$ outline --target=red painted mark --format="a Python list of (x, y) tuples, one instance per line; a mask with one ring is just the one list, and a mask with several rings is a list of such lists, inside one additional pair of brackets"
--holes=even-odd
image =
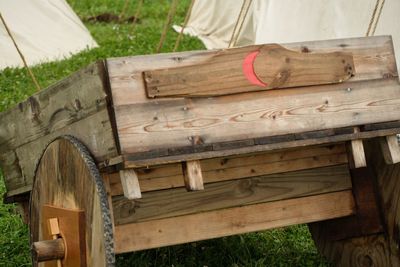
[(255, 59), (259, 53), (261, 51), (256, 51), (248, 54), (245, 58), (242, 66), (243, 72), (245, 76), (250, 82), (251, 83), (258, 86), (265, 87), (267, 86), (267, 84), (261, 81), (257, 76), (254, 71), (254, 63)]

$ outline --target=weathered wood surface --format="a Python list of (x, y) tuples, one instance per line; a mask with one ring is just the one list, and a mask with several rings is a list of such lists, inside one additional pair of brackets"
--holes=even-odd
[[(250, 155), (242, 155), (238, 157), (228, 157), (207, 159), (200, 161), (204, 183), (209, 183), (243, 178), (285, 172), (344, 164), (348, 163), (346, 151), (344, 144), (338, 144), (336, 145), (313, 147), (306, 147), (296, 150), (290, 150)], [(170, 164), (162, 166), (151, 166), (148, 168), (135, 169), (139, 179), (141, 191), (145, 192), (178, 187), (185, 187), (181, 164)], [(119, 195), (123, 194), (120, 178), (117, 172), (109, 176), (112, 195)]]
[(48, 143), (58, 136), (68, 134), (74, 135), (87, 145), (97, 160), (103, 160), (117, 155), (117, 150), (107, 109), (107, 95), (105, 89), (105, 71), (103, 62), (99, 62), (73, 74), (69, 77), (32, 96), (14, 108), (0, 114), (0, 163), (4, 173), (8, 195), (26, 192), (30, 190), (35, 168), (41, 154)]
[(348, 143), (348, 151), (349, 157), (348, 155), (349, 160), (349, 164), (351, 168), (358, 168), (365, 167), (367, 166), (365, 154), (364, 150), (363, 141), (361, 140), (353, 140), (349, 142)]
[(131, 169), (127, 170), (120, 170), (119, 173), (120, 181), (124, 193), (124, 197), (128, 199), (134, 199), (141, 198), (142, 196), (137, 174), (136, 174), (135, 170)]
[(148, 96), (153, 97), (196, 96), (214, 96), (245, 92), (258, 91), (272, 89), (338, 83), (349, 79), (355, 73), (352, 54), (342, 52), (320, 53), (303, 53), (287, 49), (277, 44), (250, 46), (241, 48), (215, 51), (212, 56), (207, 56), (203, 62), (188, 66), (159, 69), (143, 72)]
[(400, 148), (398, 140), (397, 135), (389, 135), (391, 136), (387, 136), (380, 139), (381, 143), (381, 147), (384, 158), (387, 164), (395, 164), (400, 162)]
[(183, 188), (170, 189), (144, 193), (142, 199), (132, 201), (120, 196), (113, 198), (114, 221), (116, 225), (157, 219), (180, 216), (195, 213), (216, 210), (220, 209), (281, 200), (346, 190), (352, 187), (351, 180), (347, 165), (339, 165), (337, 166), (327, 167), (293, 172), (289, 172), (236, 180), (206, 184), (205, 190), (193, 192), (188, 192)]
[(293, 133), (321, 130), (395, 120), (399, 119), (400, 87), (397, 77), (396, 66), (390, 37), (350, 39), (283, 45), (298, 52), (305, 47), (314, 53), (338, 51), (352, 53), (357, 74), (348, 82), (339, 84), (249, 93), (207, 98), (187, 98), (147, 99), (141, 71), (192, 65), (204, 61), (216, 52), (194, 52), (112, 59), (107, 61), (120, 144), (122, 153), (126, 154), (149, 151), (158, 151), (164, 148), (193, 146), (195, 144), (207, 145), (217, 143)]
[(189, 161), (182, 163), (182, 169), (185, 186), (188, 191), (192, 191), (203, 190), (204, 188), (203, 178), (201, 164), (199, 160), (195, 160), (197, 161)]
[[(301, 147), (332, 144), (335, 144), (351, 140), (366, 139), (377, 137), (382, 137), (399, 133), (400, 128), (394, 128), (360, 132), (356, 133), (353, 132), (353, 127), (347, 127), (339, 129), (316, 132), (318, 136), (313, 138), (296, 140), (298, 135), (308, 135), (307, 133), (283, 135), (256, 139), (247, 141), (254, 141), (255, 145), (242, 147), (235, 147), (219, 150), (211, 150), (199, 151), (195, 146), (188, 150), (184, 149), (182, 154), (169, 153), (171, 149), (162, 150), (138, 153), (126, 155), (117, 158), (119, 164), (125, 168), (136, 168), (145, 167), (151, 165), (160, 165), (186, 161), (221, 157), (225, 157), (264, 152), (269, 151), (276, 151)], [(337, 134), (335, 130), (339, 130)], [(315, 132), (311, 132), (313, 136)]]
[[(354, 266), (358, 267), (369, 266), (400, 266), (400, 252), (399, 248), (400, 242), (398, 230), (400, 226), (399, 214), (400, 188), (400, 164), (387, 164), (380, 150), (380, 145), (379, 140), (371, 140), (365, 143), (365, 149), (367, 157), (367, 166), (373, 170), (368, 171), (373, 174), (373, 190), (377, 198), (377, 203), (383, 226), (383, 233), (376, 233), (370, 232), (368, 236), (349, 238), (342, 234), (343, 239), (335, 240), (330, 239), (328, 234), (330, 230), (324, 222), (321, 226), (319, 222), (310, 228), (318, 250), (337, 266)], [(371, 221), (367, 219), (373, 214), (368, 214), (366, 218), (360, 218), (360, 224), (365, 226), (357, 229), (355, 234), (368, 234), (365, 229), (371, 226)], [(354, 233), (352, 228), (345, 228), (343, 227), (339, 230), (348, 231), (349, 236)], [(366, 194), (362, 197), (366, 200)], [(364, 224), (370, 224), (369, 226)]]
[(116, 253), (121, 253), (195, 241), (255, 231), (263, 230), (297, 224), (336, 218), (350, 215), (354, 213), (354, 202), (351, 190), (336, 192), (313, 196), (301, 197), (299, 198), (225, 209), (144, 222), (121, 225), (116, 226), (115, 235), (115, 239)]
[(394, 164), (387, 164), (382, 153), (377, 153), (379, 150), (379, 140), (373, 140), (366, 145), (367, 158), (369, 158), (368, 162), (372, 167), (375, 173), (377, 181), (377, 190), (380, 197), (380, 205), (386, 232), (386, 234), (388, 245), (388, 253), (393, 260), (394, 258), (392, 266), (400, 266), (400, 239), (399, 235), (400, 221), (399, 217), (400, 189), (400, 163)]
[[(43, 220), (46, 216), (44, 211), (45, 205), (49, 205), (61, 208), (84, 212), (83, 220), (84, 232), (74, 242), (83, 242), (83, 249), (74, 249), (75, 247), (66, 248), (67, 252), (63, 262), (63, 266), (112, 266), (115, 262), (112, 225), (108, 200), (101, 177), (93, 160), (84, 147), (74, 139), (68, 138), (59, 138), (51, 143), (47, 148), (40, 161), (31, 195), (30, 210), (30, 243), (43, 240), (44, 234), (42, 228)], [(71, 219), (72, 215), (58, 216), (60, 224), (60, 230), (63, 231), (61, 221)], [(87, 264), (81, 265), (78, 261), (82, 253), (86, 256), (82, 259)], [(77, 227), (77, 225), (67, 225), (64, 227)]]
[(366, 236), (374, 234), (379, 234), (384, 232), (384, 226), (381, 219), (381, 213), (379, 199), (376, 190), (376, 178), (370, 166), (369, 167), (356, 169), (351, 170), (351, 175), (352, 191), (354, 196), (356, 207), (356, 212), (354, 215), (343, 218), (313, 223), (309, 225), (310, 230), (313, 235), (315, 233), (322, 237), (316, 244), (322, 251), (324, 245), (331, 242)]

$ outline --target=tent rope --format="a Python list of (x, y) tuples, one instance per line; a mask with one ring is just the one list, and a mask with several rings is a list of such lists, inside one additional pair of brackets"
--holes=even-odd
[(20, 57), (23, 62), (24, 66), (29, 74), (32, 80), (36, 87), (37, 91), (40, 91), (41, 89), (41, 88), (38, 82), (30, 68), (29, 68), (24, 56), (18, 46), (10, 30), (1, 13), (0, 14), (0, 19), (2, 22), (7, 32), (7, 33), (11, 39)]
[(156, 53), (159, 53), (164, 43), (167, 33), (168, 30), (174, 16), (175, 15), (178, 3), (178, 0), (173, 0), (169, 10), (165, 24), (156, 50)]
[(124, 17), (129, 5), (130, 1), (131, 0), (125, 0), (125, 2), (122, 10), (119, 16), (120, 21), (122, 18), (123, 20), (123, 16)]
[(385, 0), (377, 0), (373, 11), (372, 16), (369, 23), (366, 35), (367, 37), (369, 36), (373, 36), (375, 33), (376, 28), (380, 18), (384, 4), (385, 4)]
[(245, 19), (247, 15), (252, 2), (252, 0), (243, 0), (243, 3), (237, 19), (233, 30), (231, 38), (229, 43), (228, 48), (234, 47), (236, 45), (237, 41), (238, 38), (244, 23)]
[(134, 18), (132, 23), (133, 23), (132, 33), (134, 32), (135, 26), (138, 18), (140, 14), (143, 3), (143, 0), (139, 0), (137, 8), (134, 15)]
[(183, 32), (187, 25), (191, 15), (191, 12), (195, 2), (195, 0), (192, 0), (186, 14), (183, 25), (177, 38), (175, 44), (173, 51), (174, 52), (176, 51), (180, 43), (181, 39), (183, 35)]

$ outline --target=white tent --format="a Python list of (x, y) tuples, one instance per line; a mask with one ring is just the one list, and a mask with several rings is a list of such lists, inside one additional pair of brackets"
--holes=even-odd
[[(237, 42), (237, 46), (253, 44), (272, 43), (281, 43), (365, 36), (367, 31), (377, 3), (381, 6), (383, 0), (307, 0), (253, 0), (251, 4)], [(242, 6), (243, 1), (229, 0), (224, 1), (218, 0), (196, 0), (192, 10), (188, 25), (184, 32), (199, 37), (208, 49), (228, 47), (234, 27)], [(375, 35), (392, 35), (395, 45), (397, 62), (400, 62), (400, 25), (398, 17), (400, 13), (400, 0), (385, 0), (380, 17), (376, 25)], [(380, 11), (378, 7), (376, 14)]]
[[(62, 59), (87, 48), (98, 47), (96, 43), (86, 28), (65, 0), (0, 0), (0, 11), (25, 58), (29, 66), (44, 62)], [(22, 62), (11, 40), (6, 31), (4, 25), (0, 22), (0, 70), (10, 66), (15, 67), (19, 67), (23, 66)]]

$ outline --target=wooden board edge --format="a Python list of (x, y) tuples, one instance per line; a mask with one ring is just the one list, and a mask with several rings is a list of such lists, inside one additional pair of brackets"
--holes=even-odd
[(145, 222), (116, 226), (115, 235), (116, 254), (172, 245), (220, 237), (281, 227), (297, 224), (313, 222), (348, 216), (354, 214), (355, 210), (355, 204), (351, 189), (337, 192), (273, 202), (226, 209), (176, 217)]

